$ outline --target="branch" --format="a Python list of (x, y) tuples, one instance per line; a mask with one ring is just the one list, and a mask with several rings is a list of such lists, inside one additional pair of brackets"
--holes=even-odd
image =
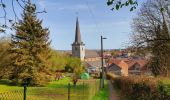
[[(16, 0), (20, 7), (25, 10), (24, 6), (22, 6), (18, 0)], [(25, 5), (27, 3), (23, 2), (23, 0), (22, 1)]]
[(4, 3), (3, 4), (3, 0), (1, 0), (1, 3), (4, 14), (4, 16), (0, 18), (4, 18), (5, 22), (5, 25), (3, 26), (6, 26), (6, 16), (7, 14), (5, 8), (6, 7)]
[[(15, 7), (16, 9), (15, 1), (18, 2), (17, 3), (21, 9), (26, 10), (24, 6), (29, 3), (28, 0), (15, 0), (14, 2), (14, 0), (11, 0), (12, 12), (13, 10), (14, 18), (14, 23), (13, 20), (8, 18), (7, 15), (8, 12), (6, 10), (6, 4), (3, 2), (6, 0), (0, 0), (0, 8), (4, 9), (3, 10), (2, 14), (3, 12), (4, 14), (5, 15), (1, 16), (0, 17), (1, 18), (5, 21), (1, 23), (0, 28), (0, 32), (6, 32), (4, 31), (8, 28), (12, 29), (10, 24), (10, 26), (6, 25), (8, 24), (7, 21), (10, 23), (12, 23), (12, 27), (19, 19), (18, 14), (17, 15), (16, 11)], [(42, 13), (47, 13), (45, 9), (43, 11), (35, 12), (35, 14)]]
[(130, 11), (133, 11), (135, 9), (137, 9), (135, 8), (139, 5), (138, 4), (137, 0), (125, 0), (124, 2), (121, 0), (108, 0), (107, 4), (108, 6), (112, 5), (113, 6), (111, 10), (115, 10), (114, 9), (118, 10), (123, 7), (126, 6), (131, 6)]

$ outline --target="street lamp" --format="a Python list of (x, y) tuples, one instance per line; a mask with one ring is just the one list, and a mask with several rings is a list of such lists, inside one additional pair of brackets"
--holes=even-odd
[(104, 62), (103, 59), (104, 61), (103, 54), (103, 39), (108, 39), (101, 36), (101, 58), (102, 70), (101, 79), (102, 77), (101, 84), (101, 88), (104, 88)]

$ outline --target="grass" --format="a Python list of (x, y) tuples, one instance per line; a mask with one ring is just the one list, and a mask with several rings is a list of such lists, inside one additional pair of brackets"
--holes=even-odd
[[(68, 96), (68, 83), (71, 83), (70, 94), (71, 92), (70, 96), (71, 100), (93, 100), (92, 98), (96, 93), (98, 89), (98, 81), (94, 80), (90, 80), (82, 81), (83, 80), (78, 81), (77, 85), (75, 88), (72, 84), (71, 79), (72, 78), (66, 77), (64, 79), (57, 81), (50, 82), (49, 84), (44, 87), (27, 87), (27, 100), (67, 100)], [(0, 100), (2, 99), (5, 100), (22, 100), (23, 98), (23, 87), (15, 86), (10, 86), (5, 84), (1, 84), (0, 87)]]
[(69, 77), (65, 77), (65, 78), (57, 81), (53, 81), (49, 83), (46, 87), (53, 88), (64, 88), (68, 86), (68, 83), (71, 83), (71, 78)]
[(11, 86), (3, 84), (0, 84), (0, 93), (8, 92), (12, 91), (23, 90), (23, 87), (15, 86)]
[(164, 88), (168, 95), (170, 95), (170, 79), (161, 79), (160, 83), (161, 82), (163, 84)]
[(105, 87), (98, 92), (93, 98), (93, 100), (108, 100), (109, 98), (109, 92), (108, 83), (109, 82), (105, 81), (105, 86), (104, 84)]

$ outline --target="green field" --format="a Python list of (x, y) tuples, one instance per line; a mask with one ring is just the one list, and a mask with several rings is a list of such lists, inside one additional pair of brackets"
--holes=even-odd
[[(68, 98), (68, 83), (70, 83), (71, 84), (70, 91), (70, 99), (73, 100), (92, 100), (93, 96), (97, 94), (99, 87), (99, 81), (94, 79), (86, 80), (79, 80), (77, 86), (73, 86), (70, 78), (68, 77), (67, 77), (63, 79), (62, 80), (50, 82), (49, 84), (44, 87), (27, 87), (27, 100), (67, 100)], [(16, 86), (12, 86), (1, 84), (0, 87), (0, 100), (23, 100), (23, 87)]]

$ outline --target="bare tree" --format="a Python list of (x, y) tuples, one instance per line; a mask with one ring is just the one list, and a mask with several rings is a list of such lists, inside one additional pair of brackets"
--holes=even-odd
[[(170, 14), (169, 16), (167, 12), (169, 12), (170, 10), (170, 8), (168, 8), (168, 2), (170, 5), (170, 1), (152, 0), (148, 0), (147, 2), (143, 4), (139, 12), (138, 13), (137, 17), (133, 19), (132, 27), (134, 32), (133, 33), (132, 35), (134, 40), (133, 40), (135, 44), (136, 45), (140, 47), (142, 46), (146, 46), (146, 45), (148, 46), (150, 42), (151, 41), (155, 38), (158, 25), (162, 26), (163, 24), (163, 17), (164, 17), (167, 23), (167, 25), (170, 20)], [(163, 11), (162, 12), (162, 7), (164, 7), (164, 5), (166, 9)]]
[(169, 70), (170, 58), (168, 58), (170, 50), (170, 30), (169, 32), (170, 24), (170, 9), (169, 4), (170, 6), (170, 1), (160, 0), (148, 0), (147, 2), (143, 4), (139, 12), (138, 13), (137, 17), (133, 19), (132, 29), (133, 27), (132, 42), (133, 46), (137, 47), (138, 49), (142, 49), (144, 48), (151, 52), (152, 56), (151, 60), (150, 67), (154, 75), (161, 75), (168, 76)]
[[(16, 8), (18, 7), (24, 10), (25, 5), (26, 5), (32, 0), (10, 0), (10, 3), (12, 4), (8, 5), (9, 7), (10, 5), (12, 9), (11, 9), (11, 13), (12, 11), (13, 12), (14, 18), (8, 18), (7, 14), (10, 13), (10, 12), (7, 12), (10, 10), (6, 10), (10, 8), (8, 7), (7, 7), (7, 0), (0, 0), (0, 9), (2, 9), (2, 13), (1, 11), (0, 14), (1, 12), (0, 19), (4, 19), (1, 21), (0, 22), (0, 33), (5, 33), (6, 28), (7, 29), (11, 29), (11, 30), (13, 29), (13, 25), (15, 25), (18, 21), (19, 20), (20, 20), (17, 13), (16, 12)], [(44, 10), (36, 12), (34, 13), (46, 13), (45, 8)]]

